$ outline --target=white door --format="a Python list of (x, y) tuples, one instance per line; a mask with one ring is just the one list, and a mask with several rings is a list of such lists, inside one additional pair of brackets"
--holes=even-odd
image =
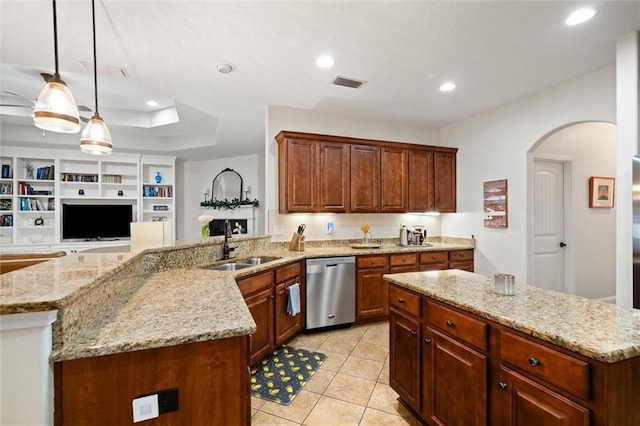
[(534, 159), (533, 191), (533, 206), (532, 210), (533, 218), (533, 274), (532, 281), (528, 284), (561, 292), (565, 291), (565, 249), (566, 245), (564, 241), (564, 166), (563, 162), (557, 162)]

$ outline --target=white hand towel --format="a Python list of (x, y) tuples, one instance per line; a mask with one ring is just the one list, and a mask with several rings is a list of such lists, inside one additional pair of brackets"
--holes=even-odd
[(300, 287), (299, 283), (295, 283), (287, 288), (288, 298), (287, 313), (292, 316), (296, 316), (300, 311)]

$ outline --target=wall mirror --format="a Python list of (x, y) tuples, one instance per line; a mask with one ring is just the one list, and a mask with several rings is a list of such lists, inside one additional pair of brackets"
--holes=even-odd
[(243, 188), (243, 178), (239, 173), (232, 169), (226, 168), (216, 175), (212, 183), (211, 196), (212, 200), (224, 200), (226, 199), (231, 200), (235, 199), (242, 200)]

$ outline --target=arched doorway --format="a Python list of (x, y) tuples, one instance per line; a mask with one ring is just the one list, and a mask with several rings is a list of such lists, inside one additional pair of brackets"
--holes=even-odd
[(616, 128), (614, 124), (601, 122), (583, 122), (569, 125), (553, 130), (534, 145), (529, 152), (528, 184), (528, 282), (534, 285), (591, 298), (597, 298), (615, 302), (616, 225), (615, 204), (613, 208), (589, 208), (589, 177), (594, 176), (615, 177), (617, 165), (616, 154)]

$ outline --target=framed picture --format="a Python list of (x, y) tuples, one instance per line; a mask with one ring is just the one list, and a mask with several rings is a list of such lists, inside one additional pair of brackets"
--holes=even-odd
[(6, 164), (3, 164), (2, 167), (2, 172), (1, 177), (4, 178), (11, 178), (12, 176), (11, 177), (10, 165)]
[(591, 177), (589, 181), (589, 208), (613, 208), (614, 204), (614, 192), (615, 178), (611, 177)]
[(488, 181), (484, 182), (483, 189), (484, 215), (485, 213), (484, 226), (490, 228), (508, 228), (508, 184), (507, 179), (502, 179), (500, 180)]

